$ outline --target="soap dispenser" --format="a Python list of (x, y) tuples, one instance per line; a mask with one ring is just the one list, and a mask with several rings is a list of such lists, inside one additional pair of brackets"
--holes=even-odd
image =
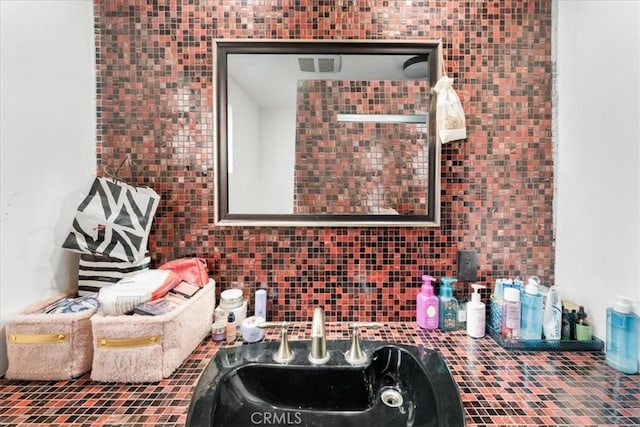
[(634, 374), (638, 372), (638, 326), (639, 322), (638, 317), (631, 309), (631, 304), (634, 300), (618, 295), (614, 307), (607, 308), (606, 364), (626, 374)]
[(436, 280), (432, 276), (426, 275), (422, 276), (423, 283), (421, 291), (417, 296), (417, 322), (420, 327), (429, 330), (433, 330), (438, 328), (439, 318), (439, 306), (438, 297), (434, 295), (432, 283)]
[(457, 282), (457, 278), (441, 277), (441, 283), (439, 301), (439, 329), (445, 331), (454, 331), (457, 327), (458, 307), (458, 303), (456, 299), (453, 295), (452, 283)]
[(473, 338), (481, 338), (485, 336), (486, 332), (486, 313), (485, 304), (481, 302), (481, 296), (478, 289), (486, 288), (486, 286), (477, 284), (472, 284), (473, 292), (471, 296), (471, 300), (467, 305), (467, 335)]

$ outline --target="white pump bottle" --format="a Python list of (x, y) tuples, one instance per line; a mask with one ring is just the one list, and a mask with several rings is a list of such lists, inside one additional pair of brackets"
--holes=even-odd
[(481, 302), (481, 296), (478, 289), (487, 288), (484, 285), (472, 284), (474, 291), (471, 296), (471, 300), (467, 305), (467, 335), (473, 338), (481, 338), (485, 336), (486, 332), (486, 313), (485, 304)]

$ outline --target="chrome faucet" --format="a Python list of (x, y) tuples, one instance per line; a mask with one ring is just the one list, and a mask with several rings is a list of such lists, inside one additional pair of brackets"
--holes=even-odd
[(314, 364), (324, 364), (330, 359), (327, 350), (324, 317), (324, 313), (322, 307), (316, 307), (313, 312), (311, 336), (311, 351), (308, 357), (309, 361)]
[(289, 323), (287, 322), (263, 322), (255, 326), (262, 328), (270, 328), (277, 327), (281, 328), (281, 339), (279, 347), (277, 351), (273, 356), (273, 360), (278, 363), (288, 363), (294, 359), (294, 352), (290, 350), (288, 341), (287, 330)]
[(383, 326), (383, 323), (373, 322), (356, 322), (349, 325), (352, 330), (352, 337), (351, 346), (349, 350), (345, 354), (345, 360), (351, 364), (356, 365), (360, 364), (364, 364), (367, 360), (367, 356), (361, 349), (359, 335), (359, 328), (378, 328)]

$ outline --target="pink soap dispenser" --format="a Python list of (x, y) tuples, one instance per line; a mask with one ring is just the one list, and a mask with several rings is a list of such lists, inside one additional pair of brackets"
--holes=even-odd
[(439, 320), (439, 302), (438, 297), (434, 295), (433, 287), (432, 283), (436, 280), (432, 276), (426, 275), (422, 275), (423, 283), (421, 290), (417, 296), (417, 322), (420, 327), (429, 330), (433, 330), (438, 328)]

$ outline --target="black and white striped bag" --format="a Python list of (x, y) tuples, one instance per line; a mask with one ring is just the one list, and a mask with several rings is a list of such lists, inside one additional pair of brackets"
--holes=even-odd
[(112, 178), (96, 177), (93, 182), (89, 191), (78, 207), (73, 222), (72, 228), (62, 246), (72, 251), (87, 254), (104, 256), (132, 263), (145, 259), (150, 228), (161, 197), (151, 188), (134, 186)]
[(124, 261), (109, 257), (81, 253), (79, 263), (78, 290), (79, 297), (98, 292), (103, 287), (117, 282), (128, 274), (134, 273), (149, 269), (150, 263), (150, 257), (148, 251), (143, 258), (139, 261), (132, 262)]

